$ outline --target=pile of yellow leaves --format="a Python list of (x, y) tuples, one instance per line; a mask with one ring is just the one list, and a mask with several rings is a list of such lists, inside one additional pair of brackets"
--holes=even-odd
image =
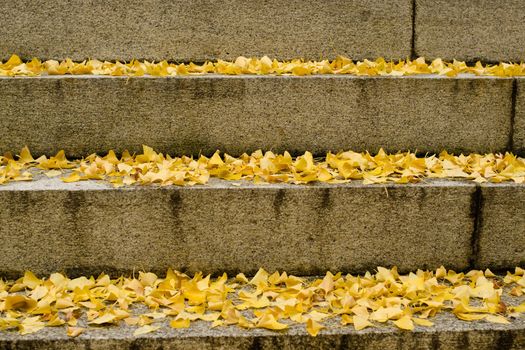
[(417, 182), (427, 178), (457, 178), (474, 180), (479, 183), (488, 181), (493, 182), (513, 181), (517, 183), (525, 183), (525, 158), (518, 157), (510, 153), (502, 154), (472, 154), (455, 156), (443, 151), (439, 156), (418, 157), (412, 152), (388, 154), (381, 149), (376, 155), (348, 151), (335, 154), (329, 152), (324, 159), (315, 159), (310, 152), (294, 158), (287, 152), (280, 154), (259, 151), (235, 157), (217, 152), (211, 157), (201, 156), (197, 158), (184, 156), (174, 157), (155, 152), (151, 147), (143, 146), (143, 154), (133, 155), (125, 151), (119, 159), (112, 150), (105, 156), (92, 155), (80, 160), (67, 160), (64, 150), (49, 158), (44, 156), (34, 159), (27, 147), (21, 150), (20, 155), (15, 157), (9, 154), (0, 157), (0, 185), (12, 181), (25, 181), (32, 180), (34, 171), (29, 170), (39, 169), (49, 177), (64, 175), (61, 179), (65, 182), (73, 182), (92, 179), (110, 181), (115, 187), (134, 184), (186, 185), (205, 184), (211, 177), (229, 180), (250, 180), (257, 184), (268, 183), (283, 183), (304, 184), (312, 182), (343, 183), (355, 180), (363, 180), (363, 184), (385, 183), (389, 182), (400, 183)]
[(248, 58), (240, 56), (233, 62), (219, 60), (215, 62), (206, 62), (202, 64), (188, 63), (170, 63), (166, 61), (154, 62), (132, 60), (128, 63), (101, 61), (94, 59), (74, 63), (70, 58), (60, 62), (53, 60), (48, 60), (43, 62), (36, 58), (24, 63), (17, 55), (13, 55), (5, 64), (0, 61), (0, 76), (38, 76), (42, 74), (57, 75), (71, 74), (78, 75), (141, 76), (145, 75), (156, 76), (198, 75), (210, 73), (232, 75), (248, 74), (268, 75), (295, 75), (299, 76), (317, 74), (345, 74), (363, 76), (398, 76), (422, 74), (434, 74), (453, 77), (461, 73), (489, 76), (509, 77), (525, 75), (525, 63), (500, 63), (495, 65), (478, 63), (470, 67), (464, 62), (460, 61), (446, 62), (440, 59), (436, 59), (429, 63), (423, 57), (413, 60), (387, 61), (383, 58), (379, 58), (374, 61), (354, 61), (348, 58), (339, 56), (335, 60), (307, 61), (296, 59), (289, 61), (279, 61), (265, 56), (261, 58)]
[[(421, 270), (407, 275), (400, 275), (397, 270), (378, 267), (377, 272), (358, 276), (327, 273), (322, 279), (305, 279), (277, 272), (270, 274), (261, 268), (251, 280), (241, 273), (231, 280), (225, 274), (215, 279), (198, 273), (192, 278), (182, 273), (169, 269), (164, 279), (152, 273), (139, 273), (138, 278), (123, 277), (112, 279), (104, 273), (97, 278), (82, 277), (71, 279), (57, 272), (41, 280), (29, 271), (16, 281), (0, 281), (0, 330), (18, 329), (21, 334), (35, 333), (45, 327), (66, 326), (68, 335), (77, 336), (91, 325), (97, 326), (117, 324), (122, 321), (136, 327), (135, 336), (158, 330), (167, 317), (172, 328), (188, 328), (194, 320), (210, 321), (212, 327), (234, 325), (244, 328), (262, 328), (274, 330), (284, 330), (294, 323), (305, 324), (310, 335), (316, 336), (326, 320), (337, 318), (343, 326), (350, 324), (357, 330), (391, 323), (400, 329), (413, 330), (416, 325), (428, 327), (433, 325), (431, 319), (439, 313), (452, 312), (458, 319), (467, 321), (482, 320), (503, 324), (525, 312), (525, 302), (518, 304), (525, 288), (525, 270), (517, 268), (503, 278), (494, 275), (490, 270), (459, 273), (441, 267), (434, 272)], [(502, 302), (504, 288), (513, 301)], [(146, 306), (148, 312), (133, 312), (138, 306)]]

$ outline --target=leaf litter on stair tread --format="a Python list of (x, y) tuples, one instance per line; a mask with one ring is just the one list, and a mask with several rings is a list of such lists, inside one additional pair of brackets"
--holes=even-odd
[(511, 153), (454, 155), (444, 151), (437, 155), (418, 156), (411, 152), (400, 152), (393, 154), (388, 154), (381, 149), (374, 155), (367, 152), (344, 151), (336, 153), (328, 152), (324, 158), (316, 158), (309, 152), (294, 158), (287, 152), (280, 154), (258, 150), (250, 154), (245, 153), (237, 157), (215, 152), (210, 158), (203, 155), (195, 158), (186, 156), (174, 157), (156, 152), (150, 147), (143, 146), (143, 154), (133, 155), (125, 150), (119, 159), (112, 149), (104, 156), (93, 154), (79, 160), (68, 160), (63, 150), (59, 151), (56, 156), (33, 158), (28, 148), (24, 147), (18, 156), (7, 154), (0, 157), (0, 185), (13, 181), (31, 181), (34, 171), (41, 171), (49, 177), (61, 176), (63, 182), (76, 182), (86, 180), (101, 180), (108, 181), (116, 187), (136, 184), (141, 185), (153, 184), (186, 186), (206, 184), (212, 177), (230, 181), (247, 180), (256, 184), (277, 183), (306, 184), (313, 182), (344, 183), (359, 179), (365, 184), (379, 184), (391, 182), (401, 184), (412, 183), (435, 178), (455, 178), (472, 180), (479, 183), (488, 182), (497, 183), (507, 181), (518, 183), (525, 183), (525, 158), (519, 157)]
[[(453, 314), (459, 320), (508, 324), (525, 312), (525, 301), (509, 292), (525, 277), (521, 267), (503, 277), (496, 276), (488, 270), (459, 273), (441, 267), (435, 271), (420, 270), (404, 275), (398, 273), (396, 268), (388, 269), (379, 267), (376, 273), (369, 273), (359, 276), (327, 273), (323, 278), (302, 278), (278, 272), (270, 274), (261, 268), (251, 280), (239, 274), (234, 280), (224, 274), (216, 278), (198, 273), (191, 277), (180, 272), (169, 269), (163, 279), (154, 274), (141, 272), (138, 276), (112, 279), (105, 273), (96, 278), (85, 276), (73, 279), (58, 273), (40, 279), (28, 271), (17, 281), (0, 281), (0, 330), (17, 330), (21, 335), (37, 332), (46, 327), (66, 327), (66, 334), (72, 337), (88, 332), (93, 327), (106, 327), (123, 323), (134, 328), (135, 337), (162, 329), (165, 319), (171, 328), (189, 328), (193, 322), (207, 322), (212, 327), (235, 325), (244, 329), (261, 328), (277, 331), (285, 331), (293, 325), (302, 324), (310, 335), (316, 336), (324, 329), (333, 327), (332, 319), (341, 319), (340, 326), (353, 328), (357, 331), (370, 327), (392, 326), (409, 331), (419, 327), (432, 327), (440, 320), (436, 316), (444, 313)], [(137, 313), (137, 308), (143, 308), (143, 312)]]
[(249, 58), (242, 56), (233, 61), (218, 60), (214, 62), (206, 62), (202, 64), (188, 63), (171, 63), (166, 61), (154, 62), (133, 60), (127, 63), (119, 62), (101, 61), (94, 59), (77, 62), (67, 59), (62, 61), (48, 60), (43, 62), (36, 58), (24, 63), (15, 53), (4, 63), (0, 62), (0, 76), (39, 76), (44, 74), (51, 75), (100, 75), (138, 77), (146, 75), (158, 77), (212, 74), (233, 75), (286, 75), (305, 76), (317, 74), (356, 75), (357, 76), (390, 76), (394, 77), (411, 75), (430, 74), (446, 77), (454, 77), (460, 74), (471, 74), (481, 76), (510, 77), (525, 75), (525, 63), (511, 63), (501, 62), (497, 64), (484, 64), (478, 61), (473, 65), (468, 65), (464, 62), (455, 60), (448, 62), (438, 58), (429, 63), (422, 57), (412, 60), (388, 61), (380, 57), (375, 60), (354, 61), (346, 57), (340, 56), (333, 60), (309, 61), (301, 59), (295, 59), (288, 61), (279, 61), (265, 56), (261, 58)]

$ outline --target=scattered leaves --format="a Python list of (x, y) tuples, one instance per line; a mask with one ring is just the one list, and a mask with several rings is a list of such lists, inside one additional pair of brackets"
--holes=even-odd
[(155, 62), (133, 60), (127, 63), (119, 62), (101, 61), (94, 59), (77, 62), (67, 59), (60, 62), (55, 60), (48, 60), (43, 62), (36, 58), (24, 63), (17, 55), (12, 55), (9, 60), (4, 63), (0, 62), (0, 76), (38, 76), (43, 74), (52, 75), (81, 75), (138, 76), (148, 75), (153, 76), (168, 76), (212, 74), (235, 75), (247, 74), (266, 75), (292, 75), (301, 76), (317, 74), (343, 74), (361, 76), (399, 76), (423, 74), (434, 74), (449, 77), (453, 77), (459, 74), (468, 74), (505, 77), (520, 76), (525, 75), (525, 63), (513, 63), (483, 64), (479, 62), (469, 66), (463, 61), (446, 62), (438, 58), (429, 63), (422, 57), (412, 60), (388, 61), (383, 58), (378, 58), (374, 61), (367, 60), (361, 61), (354, 61), (346, 57), (340, 56), (333, 60), (307, 61), (300, 59), (294, 59), (290, 61), (279, 61), (265, 56), (261, 58), (248, 58), (241, 56), (234, 61), (219, 60), (215, 62), (204, 62), (203, 64), (187, 63), (176, 64), (165, 61)]
[(239, 180), (249, 180), (257, 184), (270, 183), (283, 183), (304, 184), (312, 182), (341, 183), (357, 180), (362, 180), (364, 184), (371, 184), (391, 182), (403, 184), (417, 182), (427, 178), (456, 178), (472, 180), (478, 182), (495, 182), (512, 181), (516, 183), (525, 183), (525, 158), (516, 156), (511, 153), (499, 154), (473, 154), (456, 156), (443, 151), (437, 156), (433, 155), (422, 157), (410, 152), (388, 154), (381, 149), (377, 154), (373, 155), (367, 152), (361, 153), (347, 151), (334, 154), (330, 152), (324, 158), (316, 158), (309, 152), (294, 158), (287, 152), (276, 154), (270, 151), (264, 152), (260, 150), (236, 157), (216, 152), (209, 158), (203, 155), (196, 158), (184, 156), (176, 157), (155, 152), (151, 147), (143, 146), (143, 154), (133, 155), (126, 151), (118, 158), (113, 150), (105, 156), (92, 155), (80, 160), (67, 160), (64, 150), (49, 158), (44, 156), (34, 159), (26, 146), (22, 149), (19, 156), (14, 157), (8, 154), (0, 157), (0, 185), (12, 181), (28, 181), (32, 179), (34, 170), (41, 170), (49, 177), (59, 176), (67, 168), (69, 172), (60, 179), (65, 182), (75, 182), (85, 180), (107, 180), (116, 187), (135, 184), (144, 185), (151, 184), (183, 186), (187, 185), (206, 184), (210, 178), (219, 178), (232, 181)]
[[(388, 324), (404, 330), (412, 330), (417, 326), (432, 327), (434, 323), (428, 319), (444, 312), (453, 313), (459, 320), (507, 324), (525, 312), (525, 303), (511, 292), (522, 284), (523, 269), (517, 267), (514, 273), (508, 272), (504, 279), (487, 270), (458, 273), (441, 267), (434, 272), (421, 270), (405, 275), (399, 274), (396, 268), (389, 269), (378, 267), (377, 272), (358, 276), (327, 273), (323, 278), (313, 279), (301, 278), (278, 272), (270, 274), (261, 268), (251, 280), (240, 274), (230, 280), (226, 274), (216, 278), (198, 273), (191, 277), (180, 272), (169, 269), (163, 279), (152, 273), (139, 272), (138, 276), (112, 279), (107, 275), (70, 279), (58, 272), (41, 279), (29, 272), (16, 281), (0, 281), (0, 330), (18, 330), (20, 334), (34, 333), (46, 327), (57, 327), (65, 325), (67, 336), (76, 337), (90, 327), (103, 327), (122, 322), (134, 328), (134, 336), (140, 336), (160, 329), (162, 320), (167, 319), (172, 328), (189, 328), (194, 321), (208, 321), (211, 327), (234, 325), (243, 328), (261, 328), (283, 332), (294, 324), (303, 324), (309, 334), (315, 336), (324, 328), (328, 328), (330, 319), (339, 318), (342, 326), (351, 325), (357, 330)], [(500, 299), (505, 288), (508, 292), (507, 305)], [(135, 313), (134, 306), (146, 307), (146, 312)], [(517, 301), (513, 304), (508, 304), (513, 297)]]

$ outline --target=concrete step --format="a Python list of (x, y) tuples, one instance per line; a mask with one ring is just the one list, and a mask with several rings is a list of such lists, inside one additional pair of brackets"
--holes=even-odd
[(5, 243), (0, 246), (0, 272), (7, 276), (15, 276), (27, 269), (44, 274), (59, 270), (73, 275), (106, 272), (120, 273), (140, 269), (162, 272), (169, 266), (184, 271), (254, 273), (261, 267), (302, 275), (322, 274), (326, 271), (365, 271), (380, 266), (396, 265), (403, 271), (444, 266), (457, 270), (473, 267), (497, 269), (511, 268), (524, 263), (525, 249), (525, 185), (505, 184), (484, 184), (447, 180), (430, 180), (415, 184), (364, 185), (358, 181), (347, 184), (330, 184), (300, 185), (279, 184), (257, 185), (243, 181), (235, 183), (214, 179), (207, 185), (188, 187), (133, 186), (116, 189), (105, 183), (93, 181), (68, 183), (41, 175), (31, 182), (0, 185), (0, 235)]
[(222, 327), (210, 329), (209, 323), (195, 321), (189, 329), (172, 329), (165, 320), (161, 329), (156, 332), (140, 336), (133, 336), (134, 327), (124, 325), (99, 328), (91, 328), (76, 338), (67, 337), (64, 327), (47, 328), (36, 333), (21, 336), (14, 332), (0, 332), (0, 350), (50, 349), (113, 349), (117, 350), (148, 349), (302, 349), (364, 349), (368, 350), (397, 349), (456, 349), (460, 350), (519, 349), (525, 348), (525, 318), (514, 319), (511, 324), (493, 324), (481, 321), (475, 322), (463, 322), (448, 314), (442, 314), (432, 319), (435, 324), (432, 328), (417, 326), (414, 331), (403, 331), (386, 326), (355, 331), (352, 326), (341, 327), (336, 321), (324, 322), (330, 328), (322, 330), (315, 338), (308, 335), (304, 325), (295, 325), (283, 332), (270, 331), (259, 329), (243, 330), (237, 327)]
[(91, 58), (114, 60), (146, 59), (153, 60), (200, 61), (208, 59), (234, 59), (238, 56), (259, 56), (268, 55), (279, 59), (304, 58), (310, 59), (331, 58), (342, 54), (356, 59), (384, 57), (398, 60), (421, 55), (430, 59), (441, 57), (449, 59), (495, 61), (522, 61), (525, 57), (523, 49), (525, 3), (520, 0), (491, 1), (467, 0), (454, 2), (449, 0), (335, 0), (328, 3), (313, 0), (267, 1), (263, 3), (255, 1), (231, 0), (219, 2), (208, 0), (197, 2), (189, 0), (163, 1), (118, 0), (104, 3), (59, 0), (45, 6), (16, 2), (4, 10), (3, 27), (10, 29), (0, 31), (0, 59), (6, 59), (11, 53), (18, 53), (24, 58), (62, 59), (70, 57), (76, 60)]
[(487, 62), (510, 61), (519, 62), (525, 60), (525, 50), (523, 50), (523, 39), (525, 35), (525, 27), (522, 23), (525, 19), (525, 3), (521, 0), (490, 1), (486, 0), (467, 0), (461, 1), (439, 0), (415, 0), (414, 19), (414, 56), (424, 56), (428, 58), (440, 57), (449, 60), (454, 59), (470, 61), (482, 60)]
[(108, 2), (91, 2), (59, 0), (44, 6), (15, 4), (4, 9), (2, 26), (10, 30), (0, 30), (0, 59), (17, 52), (26, 58), (34, 57), (62, 59), (68, 57), (78, 60), (88, 58), (128, 60), (135, 58), (155, 60), (199, 61), (218, 58), (233, 59), (241, 55), (256, 56), (269, 55), (279, 59), (334, 57), (339, 54), (344, 54), (357, 58), (374, 58), (380, 56), (399, 59), (409, 57), (411, 50), (412, 0), (338, 0), (323, 2), (313, 0), (267, 1), (247, 1), (239, 0), (213, 1), (173, 0), (169, 1), (151, 0), (119, 0)]
[(310, 151), (318, 155), (329, 151), (348, 150), (377, 152), (381, 146), (392, 153), (402, 150), (436, 153), (445, 149), (451, 152), (525, 151), (525, 99), (522, 88), (523, 80), (465, 75), (449, 78), (432, 75), (395, 77), (364, 77), (339, 75), (293, 76), (240, 76), (206, 75), (160, 78), (146, 77), (70, 76), (55, 76), (0, 78), (0, 130), (5, 130), (0, 142), (0, 152), (17, 151), (27, 144), (35, 155), (54, 154), (64, 147), (72, 157), (81, 157), (94, 152), (105, 153), (108, 149), (140, 151), (144, 143), (162, 152), (173, 154), (210, 154), (218, 149), (234, 155), (262, 148), (282, 152), (286, 150), (296, 154)]

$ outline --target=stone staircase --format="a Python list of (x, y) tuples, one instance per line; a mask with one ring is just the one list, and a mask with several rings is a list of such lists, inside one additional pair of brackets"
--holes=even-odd
[[(308, 276), (332, 271), (363, 272), (381, 266), (398, 266), (400, 271), (437, 268), (506, 270), (525, 264), (525, 186), (511, 183), (488, 184), (453, 180), (433, 180), (407, 185), (319, 184), (304, 186), (284, 184), (259, 185), (212, 180), (208, 185), (189, 187), (116, 187), (96, 181), (69, 183), (43, 176), (27, 183), (11, 183), (0, 187), (0, 276), (14, 278), (27, 269), (42, 275), (62, 270), (72, 276), (145, 270), (161, 273), (168, 267), (189, 272), (254, 274), (260, 267)], [(140, 151), (143, 144), (171, 154), (210, 154), (218, 149), (234, 155), (258, 149), (318, 154), (345, 149), (375, 152), (381, 147), (390, 152), (409, 149), (420, 153), (451, 152), (512, 152), (525, 156), (525, 78), (409, 76), (405, 77), (208, 75), (169, 77), (52, 76), (0, 78), (0, 154), (29, 146), (34, 155), (51, 155), (64, 148), (72, 158), (110, 149)], [(214, 1), (175, 0), (57, 1), (43, 5), (37, 2), (4, 4), (0, 34), (0, 60), (15, 52), (25, 59), (83, 59), (201, 61), (265, 55), (279, 59), (319, 59), (345, 55), (355, 59), (424, 57), (490, 62), (525, 59), (525, 1), (452, 0)], [(186, 330), (171, 329), (137, 338), (126, 326), (97, 330), (72, 339), (56, 328), (25, 336), (0, 331), (0, 349), (81, 349), (306, 348), (525, 349), (525, 324), (522, 318), (509, 325), (466, 323), (442, 315), (433, 328), (404, 332), (385, 327), (358, 331), (340, 327), (323, 331), (314, 339), (298, 326), (285, 333), (233, 328), (212, 329), (198, 324)]]

